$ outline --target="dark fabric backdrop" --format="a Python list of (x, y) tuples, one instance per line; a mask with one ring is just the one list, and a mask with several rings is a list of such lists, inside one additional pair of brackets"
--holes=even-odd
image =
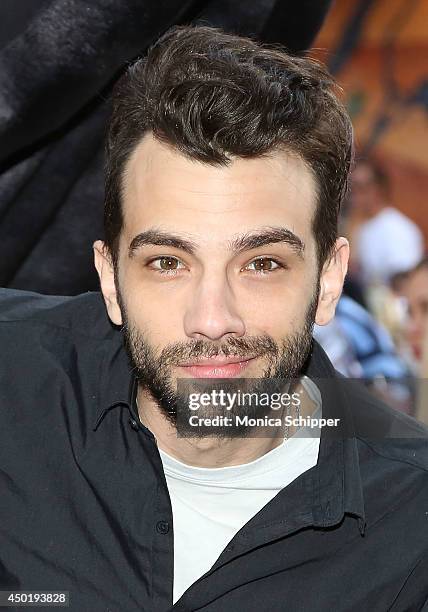
[(32, 0), (2, 0), (0, 4), (0, 285), (55, 294), (72, 294), (98, 289), (98, 282), (92, 261), (92, 241), (103, 236), (102, 220), (103, 200), (103, 142), (109, 110), (109, 90), (123, 67), (144, 52), (151, 43), (172, 24), (201, 23), (221, 27), (227, 31), (251, 35), (269, 43), (282, 43), (292, 52), (301, 53), (310, 47), (329, 7), (329, 0)]

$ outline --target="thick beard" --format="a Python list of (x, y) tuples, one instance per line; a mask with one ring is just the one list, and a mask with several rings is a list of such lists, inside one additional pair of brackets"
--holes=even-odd
[[(188, 418), (189, 412), (188, 404), (189, 386), (184, 394), (180, 392), (180, 386), (174, 388), (173, 380), (171, 376), (171, 367), (183, 362), (203, 357), (208, 358), (220, 355), (229, 356), (238, 355), (244, 357), (254, 355), (267, 357), (268, 365), (258, 379), (229, 379), (228, 389), (245, 386), (245, 392), (256, 393), (290, 389), (290, 385), (300, 376), (311, 349), (313, 328), (318, 301), (318, 291), (316, 291), (307, 310), (304, 323), (301, 329), (284, 338), (279, 345), (268, 335), (255, 336), (242, 338), (229, 338), (220, 345), (204, 340), (193, 340), (185, 343), (179, 342), (166, 346), (158, 356), (142, 332), (130, 322), (122, 298), (118, 292), (119, 302), (122, 313), (124, 342), (139, 386), (150, 394), (164, 416), (179, 432), (180, 436), (230, 438), (248, 437), (251, 433), (252, 428), (248, 426), (234, 427), (216, 427), (214, 435), (212, 429), (196, 428), (190, 426)], [(266, 413), (266, 409), (255, 409), (254, 413), (250, 414), (248, 407), (237, 406), (231, 411), (217, 407), (209, 406), (198, 410), (198, 416), (237, 416), (261, 416)], [(203, 380), (211, 388), (225, 388), (225, 379)], [(199, 392), (201, 381), (194, 381)], [(272, 382), (279, 383), (274, 389)]]

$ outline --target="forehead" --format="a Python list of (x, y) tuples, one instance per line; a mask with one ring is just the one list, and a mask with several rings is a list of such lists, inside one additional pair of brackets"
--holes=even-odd
[(300, 157), (279, 151), (268, 156), (249, 159), (235, 159), (227, 166), (211, 165), (190, 159), (166, 145), (147, 134), (135, 149), (126, 165), (123, 178), (123, 201), (124, 223), (123, 233), (126, 239), (132, 239), (134, 234), (154, 226), (173, 231), (182, 231), (198, 236), (206, 242), (214, 242), (240, 232), (249, 231), (262, 225), (282, 225), (299, 235), (305, 242), (309, 242), (317, 197), (316, 183), (312, 173)]

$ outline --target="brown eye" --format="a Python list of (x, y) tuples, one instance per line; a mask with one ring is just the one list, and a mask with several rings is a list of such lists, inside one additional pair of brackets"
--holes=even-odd
[(258, 258), (250, 263), (246, 268), (259, 273), (264, 273), (271, 272), (280, 267), (276, 261), (270, 258)]
[(171, 258), (170, 258), (163, 257), (159, 259), (160, 268), (163, 270), (173, 270), (177, 269), (178, 265), (178, 260)]
[(168, 256), (161, 256), (151, 261), (149, 265), (151, 268), (160, 273), (166, 273), (170, 272), (172, 273), (176, 272), (182, 268), (184, 268), (184, 266), (177, 258)]

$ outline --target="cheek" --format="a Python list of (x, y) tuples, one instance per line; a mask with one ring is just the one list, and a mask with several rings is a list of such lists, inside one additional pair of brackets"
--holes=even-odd
[(247, 298), (241, 303), (245, 304), (243, 315), (252, 333), (266, 333), (275, 338), (301, 329), (305, 322), (307, 310), (312, 296), (312, 291), (307, 287), (298, 286), (297, 283), (287, 283), (273, 291), (273, 287), (261, 288), (251, 295), (251, 299)]
[(138, 301), (135, 306), (129, 314), (138, 328), (145, 333), (149, 341), (153, 344), (162, 346), (173, 341), (179, 336), (183, 326), (183, 317), (177, 308), (170, 303), (163, 306), (153, 300), (147, 299)]
[(162, 296), (157, 292), (149, 291), (138, 282), (133, 283), (130, 275), (122, 291), (122, 293), (130, 323), (143, 333), (152, 345), (163, 346), (178, 337), (183, 327), (183, 313), (179, 303), (173, 296)]

